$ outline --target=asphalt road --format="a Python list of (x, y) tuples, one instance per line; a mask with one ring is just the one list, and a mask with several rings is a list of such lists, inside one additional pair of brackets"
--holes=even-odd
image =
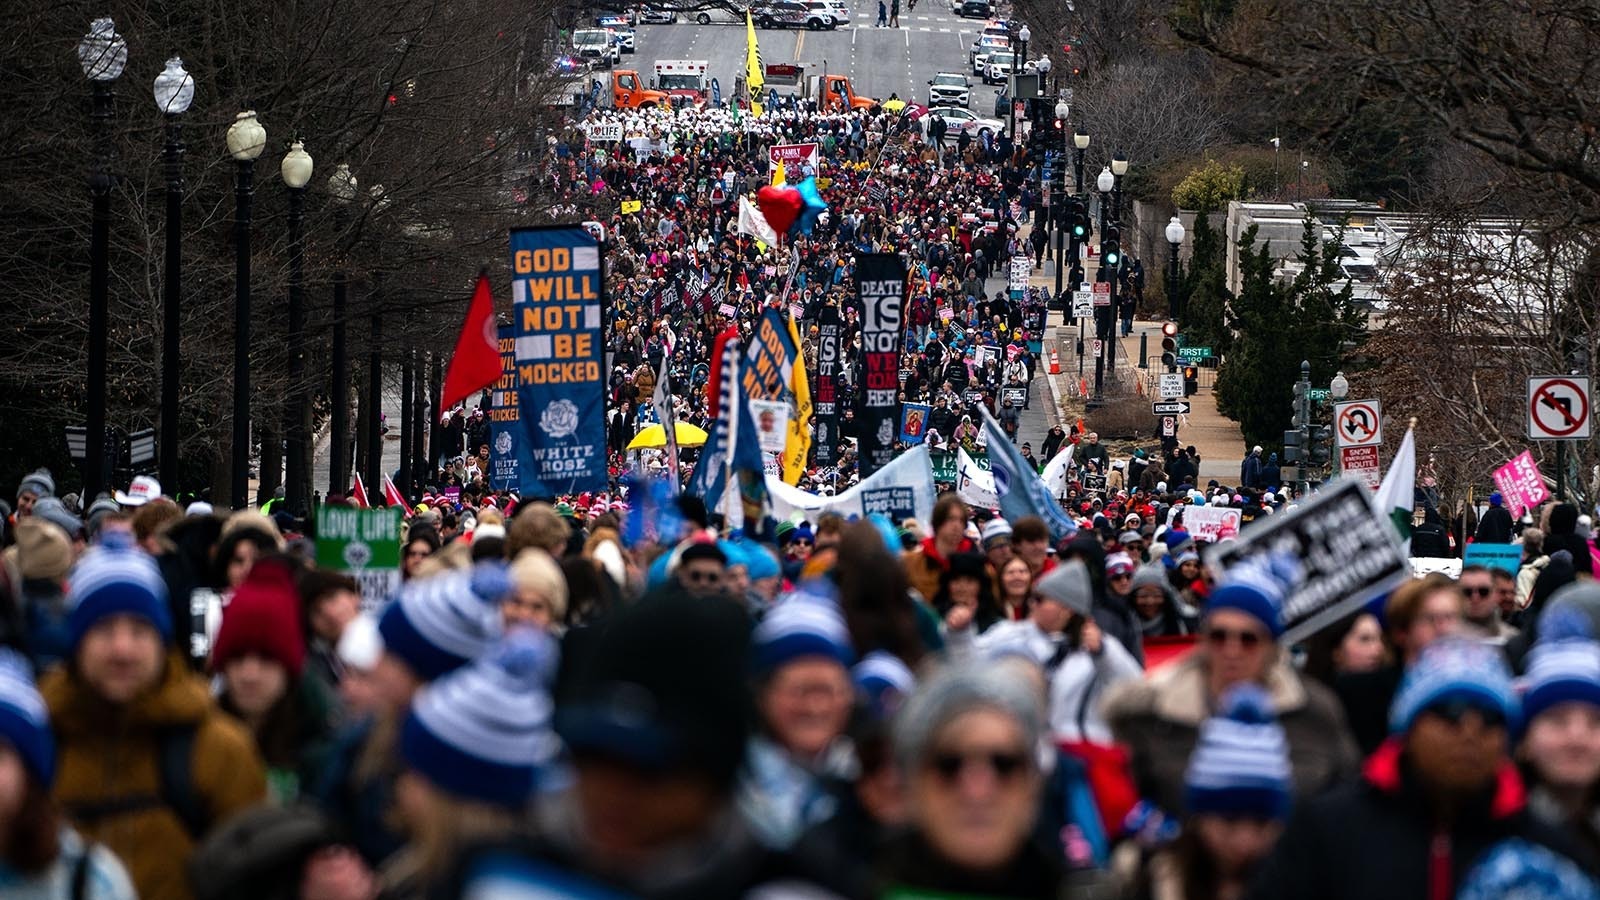
[[(992, 117), (996, 88), (982, 85), (967, 65), (967, 50), (984, 25), (983, 20), (958, 18), (939, 0), (920, 0), (915, 12), (906, 12), (903, 4), (899, 29), (876, 28), (877, 0), (854, 0), (851, 22), (830, 32), (778, 29), (756, 31), (764, 63), (803, 63), (808, 74), (847, 74), (858, 93), (883, 100), (893, 94), (916, 103), (927, 104), (927, 82), (939, 71), (964, 72), (972, 78), (971, 109), (980, 116)], [(746, 52), (743, 23), (700, 25), (681, 17), (675, 25), (640, 25), (636, 30), (636, 53), (623, 55), (623, 67), (637, 68), (648, 78), (657, 59), (708, 59), (712, 76), (718, 80), (725, 99), (731, 95), (736, 76), (743, 74)]]

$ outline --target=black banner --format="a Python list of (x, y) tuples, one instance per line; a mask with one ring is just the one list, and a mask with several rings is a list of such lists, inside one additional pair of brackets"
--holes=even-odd
[(832, 306), (825, 306), (820, 313), (818, 328), (817, 361), (817, 378), (812, 386), (814, 405), (815, 461), (818, 466), (831, 466), (839, 463), (837, 449), (839, 422), (837, 395), (840, 354), (840, 318), (838, 309)]
[(860, 477), (864, 479), (893, 460), (900, 426), (899, 375), (905, 325), (903, 316), (906, 292), (906, 268), (898, 254), (862, 254), (857, 257), (856, 275), (857, 297), (862, 313), (861, 332), (863, 373), (857, 418), (860, 454)]

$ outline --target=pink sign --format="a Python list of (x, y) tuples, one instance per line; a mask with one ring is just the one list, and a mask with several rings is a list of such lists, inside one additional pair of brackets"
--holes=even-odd
[(1527, 511), (1536, 507), (1550, 497), (1537, 464), (1530, 451), (1525, 451), (1494, 472), (1493, 480), (1513, 518), (1519, 518)]
[(1212, 543), (1237, 537), (1242, 524), (1242, 510), (1228, 507), (1197, 506), (1190, 508), (1185, 508), (1182, 513), (1185, 528), (1197, 542)]

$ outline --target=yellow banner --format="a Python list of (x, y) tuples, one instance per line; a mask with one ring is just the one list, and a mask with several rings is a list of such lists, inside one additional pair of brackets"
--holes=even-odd
[(620, 206), (620, 212), (625, 215), (638, 213), (642, 208), (642, 200), (622, 200)]
[(746, 84), (750, 99), (750, 107), (753, 114), (759, 117), (762, 113), (762, 108), (758, 99), (764, 87), (764, 68), (762, 63), (751, 11), (746, 9), (747, 39)]

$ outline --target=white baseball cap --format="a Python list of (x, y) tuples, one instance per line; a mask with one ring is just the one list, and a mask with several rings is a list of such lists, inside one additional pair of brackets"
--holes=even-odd
[(159, 481), (154, 477), (146, 475), (134, 477), (127, 493), (120, 491), (114, 491), (114, 498), (119, 505), (132, 507), (140, 506), (161, 496), (162, 490)]

